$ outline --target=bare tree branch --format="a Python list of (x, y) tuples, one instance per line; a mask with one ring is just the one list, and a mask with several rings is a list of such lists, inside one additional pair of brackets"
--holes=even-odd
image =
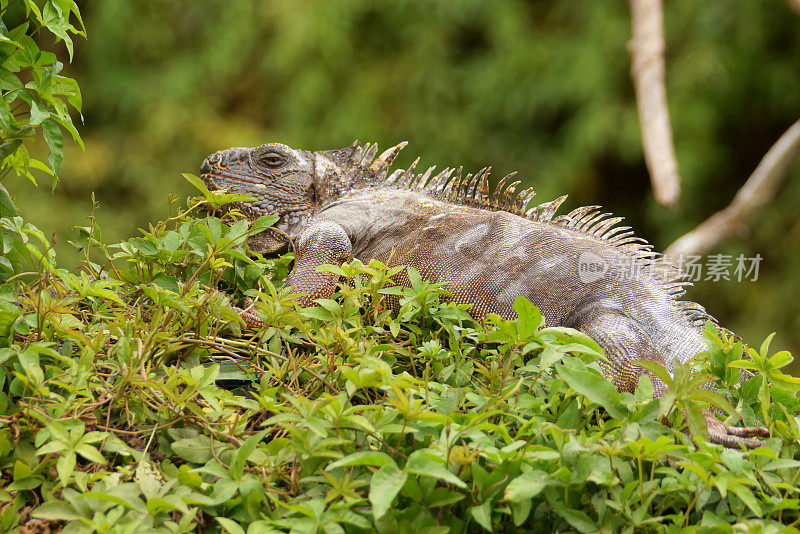
[(799, 14), (800, 14), (800, 0), (786, 0), (789, 6), (795, 11)]
[(634, 85), (645, 159), (650, 176), (655, 198), (659, 204), (672, 208), (676, 205), (680, 192), (680, 178), (672, 138), (665, 86), (664, 43), (662, 0), (630, 0), (632, 20), (632, 37), (629, 47), (632, 60), (631, 72)]
[(770, 201), (787, 175), (791, 165), (800, 152), (800, 120), (797, 120), (779, 139), (764, 156), (755, 170), (735, 196), (730, 205), (710, 217), (693, 230), (676, 240), (665, 252), (668, 257), (677, 258), (682, 255), (702, 254), (708, 251), (725, 238), (745, 228), (748, 220), (756, 211)]

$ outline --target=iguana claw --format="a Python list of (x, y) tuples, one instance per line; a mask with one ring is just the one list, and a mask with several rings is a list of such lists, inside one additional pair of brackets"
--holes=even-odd
[(708, 437), (711, 442), (731, 448), (741, 448), (741, 446), (751, 449), (763, 446), (764, 442), (760, 439), (752, 439), (755, 437), (762, 438), (766, 438), (770, 436), (769, 429), (763, 426), (745, 427), (737, 427), (726, 424), (718, 420), (712, 413), (704, 413), (708, 427)]

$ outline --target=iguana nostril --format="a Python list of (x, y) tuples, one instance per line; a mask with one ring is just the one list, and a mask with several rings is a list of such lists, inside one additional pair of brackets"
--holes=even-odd
[(209, 160), (204, 160), (201, 166), (201, 173), (205, 174), (210, 173), (212, 169), (208, 161)]

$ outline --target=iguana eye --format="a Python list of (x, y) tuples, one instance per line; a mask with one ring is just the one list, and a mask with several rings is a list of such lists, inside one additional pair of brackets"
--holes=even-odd
[(276, 168), (282, 166), (285, 162), (285, 157), (277, 152), (268, 152), (258, 157), (259, 163), (267, 167)]

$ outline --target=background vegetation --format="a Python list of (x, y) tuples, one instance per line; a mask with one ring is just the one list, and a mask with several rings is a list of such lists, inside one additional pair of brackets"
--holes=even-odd
[[(626, 47), (631, 32), (627, 5), (616, 0), (570, 1), (431, 2), (420, 0), (384, 1), (222, 2), (187, 0), (106, 0), (81, 6), (91, 37), (76, 40), (75, 60), (65, 71), (81, 81), (86, 155), (71, 145), (61, 173), (64, 181), (54, 194), (8, 182), (28, 217), (56, 238), (56, 248), (65, 264), (77, 264), (78, 256), (70, 253), (71, 226), (85, 224), (93, 191), (100, 204), (95, 213), (109, 239), (126, 237), (166, 214), (168, 193), (188, 194), (179, 172), (196, 170), (206, 154), (230, 146), (250, 146), (270, 140), (315, 150), (348, 145), (354, 138), (389, 145), (405, 139), (411, 142), (399, 166), (420, 155), (423, 163), (478, 168), (490, 163), (498, 176), (517, 169), (544, 201), (569, 192), (568, 208), (599, 203), (622, 215), (660, 250), (716, 210), (726, 205), (772, 143), (800, 114), (800, 17), (782, 0), (669, 1), (665, 6), (668, 96), (684, 190), (678, 210), (672, 213), (654, 203), (644, 167)], [(704, 282), (689, 293), (733, 330), (755, 340), (777, 330), (777, 346), (800, 350), (800, 223), (796, 216), (800, 193), (800, 166), (796, 165), (782, 193), (753, 221), (750, 231), (725, 243), (717, 252), (764, 256), (758, 283)], [(63, 44), (51, 47), (67, 58)]]
[[(677, 85), (679, 123), (696, 145), (678, 144), (690, 182), (681, 213), (668, 214), (651, 205), (644, 179), (625, 68), (626, 15), (617, 4), (417, 3), (268, 4), (264, 5), (110, 1), (84, 6), (89, 32), (97, 38), (77, 50), (79, 61), (65, 69), (84, 25), (74, 0), (1, 0), (0, 72), (3, 171), (0, 196), (0, 532), (364, 532), (558, 531), (603, 532), (799, 531), (800, 379), (781, 373), (793, 357), (770, 348), (770, 336), (756, 350), (707, 330), (708, 351), (669, 374), (657, 365), (647, 367), (668, 386), (665, 395), (653, 400), (650, 379), (642, 379), (635, 394), (619, 394), (598, 372), (599, 346), (575, 330), (544, 327), (537, 309), (518, 298), (518, 320), (475, 324), (461, 306), (439, 303), (443, 290), (411, 274), (412, 288), (386, 287), (391, 271), (376, 262), (336, 268), (350, 282), (316, 308), (297, 309), (280, 286), (292, 258), (250, 257), (241, 245), (275, 219), (229, 223), (197, 213), (199, 204), (229, 202), (231, 195), (210, 195), (195, 176), (174, 183), (179, 192), (199, 188), (200, 197), (168, 203), (164, 177), (222, 145), (259, 143), (265, 135), (315, 149), (344, 144), (350, 129), (385, 143), (409, 136), (431, 160), (477, 167), (488, 159), (528, 169), (546, 198), (573, 189), (581, 203), (601, 198), (625, 205), (657, 239), (693, 225), (687, 214), (728, 201), (701, 193), (722, 172), (736, 173), (749, 164), (745, 143), (757, 159), (797, 110), (787, 86), (796, 81), (790, 60), (777, 49), (796, 41), (795, 20), (752, 3), (726, 11), (677, 2), (670, 5), (682, 40), (672, 47), (687, 85)], [(740, 284), (731, 299), (757, 329), (759, 305), (795, 321), (774, 304), (792, 288), (790, 248), (797, 224), (785, 215), (793, 199), (783, 196), (750, 239), (727, 244), (733, 250), (770, 254), (773, 285)], [(768, 425), (772, 436), (752, 451), (739, 451), (706, 444), (702, 410), (713, 406), (733, 424)], [(245, 295), (252, 297), (268, 326), (243, 336), (240, 317), (226, 304)], [(54, 198), (39, 195), (14, 180), (36, 179), (32, 171), (64, 179)], [(83, 112), (87, 156), (72, 152), (62, 163), (65, 134), (82, 141), (70, 120)], [(55, 249), (47, 235), (18, 216), (6, 189), (16, 192), (26, 218), (59, 235)], [(753, 90), (724, 123), (715, 108), (733, 101), (743, 85)], [(402, 309), (391, 314), (383, 298), (399, 293)], [(763, 95), (775, 109), (746, 114)], [(745, 56), (758, 84), (738, 72)], [(63, 226), (79, 223), (68, 249)], [(85, 202), (93, 189), (101, 200), (95, 212)], [(734, 124), (749, 132), (723, 135)], [(776, 56), (751, 53), (756, 44)], [(87, 86), (85, 103), (74, 77)], [(742, 301), (758, 289), (763, 300)], [(789, 220), (792, 233), (773, 229)], [(48, 52), (64, 46), (63, 58)]]

